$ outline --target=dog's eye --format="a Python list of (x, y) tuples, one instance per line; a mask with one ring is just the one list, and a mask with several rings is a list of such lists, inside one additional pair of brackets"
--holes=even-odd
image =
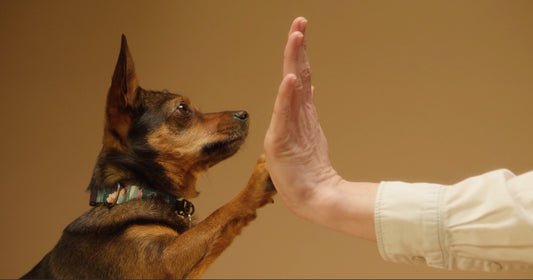
[(177, 111), (184, 116), (189, 116), (191, 113), (192, 112), (188, 105), (184, 103), (180, 103), (177, 108)]

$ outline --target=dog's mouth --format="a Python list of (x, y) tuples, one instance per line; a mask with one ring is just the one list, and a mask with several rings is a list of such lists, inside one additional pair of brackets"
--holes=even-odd
[(217, 154), (230, 156), (237, 152), (240, 147), (245, 140), (245, 136), (239, 136), (241, 137), (236, 137), (213, 142), (206, 144), (202, 149), (202, 155), (209, 157)]
[(247, 131), (245, 131), (239, 135), (232, 136), (221, 140), (208, 143), (203, 146), (201, 152), (202, 156), (207, 159), (208, 163), (208, 168), (223, 160), (233, 155), (238, 151), (240, 147), (244, 142), (247, 135)]

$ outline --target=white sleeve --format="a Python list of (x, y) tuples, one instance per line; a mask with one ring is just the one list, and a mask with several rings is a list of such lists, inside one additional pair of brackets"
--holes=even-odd
[(467, 179), (451, 186), (423, 183), (381, 182), (376, 199), (375, 214), (375, 223), (376, 235), (379, 251), (383, 259), (388, 261), (427, 265), (433, 267), (449, 269), (494, 271), (533, 268), (533, 171), (517, 176), (507, 170), (501, 169)]

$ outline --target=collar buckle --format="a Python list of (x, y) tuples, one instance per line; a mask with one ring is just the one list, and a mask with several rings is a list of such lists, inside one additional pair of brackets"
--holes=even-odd
[(195, 211), (195, 207), (194, 206), (191, 202), (184, 198), (180, 198), (176, 200), (176, 208), (175, 213), (180, 216), (185, 217), (188, 219), (188, 225), (190, 229), (191, 227), (192, 215), (193, 215)]

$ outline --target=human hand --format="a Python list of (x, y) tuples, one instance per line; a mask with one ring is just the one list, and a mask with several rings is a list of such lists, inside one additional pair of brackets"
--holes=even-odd
[(282, 200), (293, 213), (302, 218), (322, 226), (358, 237), (375, 241), (374, 220), (374, 206), (378, 183), (346, 182), (332, 167), (329, 157), (328, 143), (319, 123), (317, 112), (313, 102), (314, 89), (311, 83), (311, 73), (306, 51), (305, 31), (307, 23), (305, 18), (299, 17), (293, 21), (284, 53), (283, 70), (283, 77), (274, 106), (272, 118), (264, 140), (264, 150), (269, 171), (272, 180)]
[(309, 219), (309, 215), (314, 215), (307, 210), (318, 199), (328, 199), (325, 193), (342, 180), (332, 167), (329, 158), (328, 143), (319, 123), (316, 109), (313, 102), (314, 90), (311, 84), (311, 73), (306, 51), (305, 31), (307, 23), (306, 18), (300, 17), (294, 20), (290, 28), (288, 39), (284, 52), (283, 71), (283, 79), (280, 85), (274, 107), (271, 122), (264, 140), (264, 148), (270, 175), (280, 196), (290, 210), (300, 217)]

